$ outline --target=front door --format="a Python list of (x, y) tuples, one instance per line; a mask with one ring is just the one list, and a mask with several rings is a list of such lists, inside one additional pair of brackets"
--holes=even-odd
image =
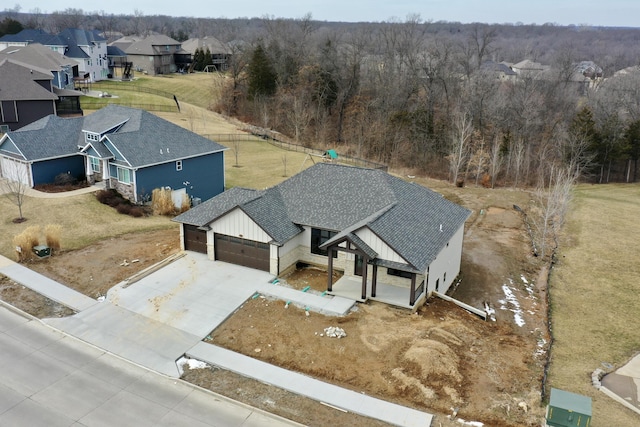
[(360, 255), (356, 254), (355, 256), (354, 273), (354, 274), (358, 276), (362, 276), (363, 274), (363, 266), (364, 262), (363, 261), (363, 257)]

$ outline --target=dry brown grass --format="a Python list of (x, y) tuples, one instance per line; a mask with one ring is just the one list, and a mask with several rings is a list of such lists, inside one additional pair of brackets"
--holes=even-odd
[(35, 225), (58, 224), (62, 225), (61, 240), (64, 244), (64, 250), (71, 250), (81, 248), (101, 240), (128, 233), (140, 232), (177, 227), (169, 218), (160, 216), (152, 216), (144, 218), (133, 218), (127, 215), (120, 215), (112, 208), (99, 202), (92, 193), (60, 198), (38, 198), (26, 197), (24, 205), (24, 214), (28, 221), (21, 223), (12, 223), (15, 207), (6, 198), (0, 197), (0, 236), (8, 236), (0, 241), (0, 254), (9, 257), (13, 257), (15, 252), (15, 246), (9, 236), (14, 236), (23, 232), (27, 227)]
[(59, 251), (61, 248), (61, 244), (62, 226), (59, 224), (47, 224), (44, 229), (46, 245), (51, 248), (52, 251)]
[(23, 262), (33, 258), (33, 248), (39, 244), (40, 232), (41, 231), (39, 226), (29, 226), (23, 230), (20, 234), (14, 236), (12, 242), (15, 248), (16, 255), (18, 262)]
[(550, 374), (550, 386), (590, 396), (593, 400), (593, 427), (630, 427), (640, 425), (640, 416), (618, 404), (591, 386), (590, 373), (605, 362), (618, 367), (624, 364), (640, 350), (640, 329), (637, 325), (640, 308), (640, 253), (637, 249), (636, 237), (640, 231), (638, 216), (640, 212), (640, 185), (583, 185), (577, 188), (574, 205), (564, 234), (563, 247), (551, 278), (552, 323), (556, 340), (552, 352), (552, 362)]
[(152, 208), (155, 215), (160, 215), (167, 216), (172, 215), (176, 213), (176, 208), (173, 202), (171, 195), (171, 189), (157, 188), (152, 191)]

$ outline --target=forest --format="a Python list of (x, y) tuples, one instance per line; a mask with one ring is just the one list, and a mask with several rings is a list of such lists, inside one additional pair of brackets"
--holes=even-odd
[(144, 15), (140, 10), (131, 15), (119, 15), (70, 9), (45, 15), (36, 10), (23, 14), (18, 7), (0, 14), (0, 20), (16, 20), (25, 28), (40, 28), (53, 33), (69, 27), (103, 31), (108, 37), (135, 34), (163, 33), (181, 41), (193, 37), (214, 36), (228, 47), (229, 58), (221, 98), (212, 103), (210, 109), (280, 133), (299, 144), (322, 149), (334, 148), (344, 153), (466, 185), (529, 187), (553, 185), (558, 176), (595, 183), (636, 181), (640, 146), (640, 29), (526, 24), (464, 24), (453, 22), (433, 22), (416, 15), (401, 21), (350, 23), (315, 21), (310, 14), (297, 19), (274, 18), (210, 19)]

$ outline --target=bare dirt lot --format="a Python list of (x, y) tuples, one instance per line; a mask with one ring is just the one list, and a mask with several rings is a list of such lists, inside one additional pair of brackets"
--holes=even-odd
[(80, 250), (63, 251), (51, 257), (27, 263), (28, 267), (50, 278), (66, 285), (94, 299), (106, 294), (109, 289), (123, 280), (179, 251), (179, 232), (177, 226), (171, 229), (140, 233), (130, 233), (117, 237), (104, 240)]
[[(453, 295), (479, 308), (486, 302), (496, 309), (496, 321), (484, 321), (452, 304), (438, 299), (431, 299), (413, 315), (407, 311), (376, 303), (359, 305), (357, 310), (343, 318), (328, 317), (313, 313), (307, 317), (303, 309), (292, 307), (285, 309), (285, 302), (261, 298), (250, 300), (231, 318), (211, 334), (211, 341), (232, 350), (367, 394), (425, 411), (439, 413), (438, 422), (445, 426), (448, 420), (443, 416), (458, 407), (458, 416), (468, 420), (479, 421), (491, 426), (516, 426), (539, 425), (541, 419), (540, 390), (547, 340), (544, 318), (546, 314), (544, 274), (540, 279), (518, 212), (504, 208), (490, 207), (479, 213), (469, 225), (461, 281)], [(318, 292), (326, 288), (326, 273), (313, 268), (296, 272), (284, 278), (290, 287), (299, 289), (309, 285)], [(324, 329), (332, 326), (343, 328), (348, 336), (340, 339), (326, 337)]]
[[(546, 284), (538, 261), (532, 256), (521, 218), (508, 201), (493, 203), (468, 191), (458, 201), (475, 211), (467, 225), (461, 278), (452, 296), (480, 308), (486, 302), (496, 310), (495, 321), (486, 321), (448, 302), (432, 298), (414, 314), (378, 303), (361, 304), (345, 318), (327, 317), (312, 312), (308, 317), (302, 309), (292, 306), (285, 310), (285, 302), (258, 298), (247, 301), (241, 309), (219, 328), (211, 333), (212, 341), (229, 349), (363, 393), (435, 414), (434, 426), (462, 425), (448, 420), (447, 415), (457, 408), (458, 417), (496, 427), (535, 426), (541, 422), (543, 411), (540, 405), (540, 388), (546, 349), (545, 300)], [(95, 298), (122, 280), (178, 251), (178, 229), (143, 233), (135, 233), (105, 240), (80, 250), (63, 252), (45, 260), (31, 263), (29, 267)], [(185, 379), (247, 403), (310, 425), (375, 425), (373, 421), (339, 411), (218, 369), (187, 371)], [(282, 279), (286, 285), (299, 289), (309, 285), (318, 293), (326, 288), (326, 271), (305, 268)], [(340, 339), (323, 336), (329, 326), (342, 327), (348, 336)]]

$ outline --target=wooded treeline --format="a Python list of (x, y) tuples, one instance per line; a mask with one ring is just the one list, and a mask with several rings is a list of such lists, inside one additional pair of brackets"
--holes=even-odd
[[(32, 13), (11, 15), (26, 26), (52, 31), (71, 26), (127, 34), (163, 33), (180, 40), (208, 35), (227, 43), (232, 53), (221, 101), (212, 108), (265, 128), (274, 129), (309, 147), (328, 148), (461, 183), (491, 186), (529, 186), (551, 181), (558, 168), (568, 168), (591, 182), (636, 181), (640, 146), (640, 72), (638, 68), (640, 29), (575, 27), (553, 25), (494, 25), (423, 21), (419, 16), (409, 16), (406, 20), (376, 23), (335, 23), (314, 21), (310, 15), (297, 19), (212, 19), (147, 16), (137, 11), (132, 17), (68, 10), (47, 15)], [(516, 63), (526, 59), (550, 66), (544, 73), (528, 71), (506, 78), (486, 61)], [(576, 80), (576, 63), (588, 60), (602, 68), (602, 77)]]

